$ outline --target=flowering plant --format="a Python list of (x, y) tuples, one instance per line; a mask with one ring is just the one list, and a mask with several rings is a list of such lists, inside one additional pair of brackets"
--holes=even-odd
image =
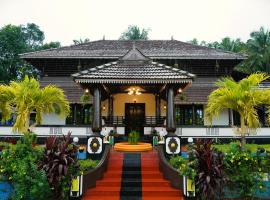
[(233, 146), (230, 151), (225, 154), (225, 170), (228, 177), (228, 185), (229, 189), (233, 190), (237, 190), (237, 193), (242, 197), (252, 197), (254, 193), (258, 190), (263, 190), (265, 186), (264, 187), (263, 180), (263, 175), (264, 175), (261, 163), (261, 158), (256, 154), (252, 154), (251, 152), (238, 150)]

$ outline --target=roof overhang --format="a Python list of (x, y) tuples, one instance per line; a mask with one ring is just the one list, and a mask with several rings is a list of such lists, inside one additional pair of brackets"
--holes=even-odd
[(192, 83), (193, 79), (192, 78), (188, 79), (173, 79), (169, 80), (155, 79), (151, 80), (151, 79), (129, 79), (90, 79), (74, 78), (75, 82), (77, 83), (86, 84), (90, 83), (91, 84), (179, 84), (186, 83), (184, 84)]

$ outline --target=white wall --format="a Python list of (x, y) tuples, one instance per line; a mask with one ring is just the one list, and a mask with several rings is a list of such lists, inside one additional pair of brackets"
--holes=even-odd
[[(163, 136), (167, 134), (166, 128), (164, 127), (155, 127), (153, 128)], [(144, 127), (144, 134), (146, 135), (150, 135), (151, 133), (151, 131), (153, 127)]]
[(43, 119), (41, 125), (65, 125), (66, 121), (66, 119), (65, 118), (61, 118), (61, 117), (53, 113), (49, 114), (44, 114), (42, 115)]
[[(219, 116), (214, 118), (212, 122), (213, 127), (214, 126), (217, 125), (215, 126), (229, 125), (229, 113), (228, 109), (226, 109), (222, 111)], [(206, 117), (205, 119), (205, 114), (204, 116), (204, 125), (211, 125), (211, 123), (207, 122)], [(204, 105), (204, 109), (205, 111), (205, 107)]]
[[(177, 127), (176, 134), (182, 137), (218, 137), (233, 138), (240, 137), (240, 136), (236, 134), (234, 128), (209, 128), (204, 127), (200, 128), (178, 128)], [(247, 135), (247, 138), (260, 137), (270, 137), (270, 128), (259, 128), (256, 133), (252, 133)]]

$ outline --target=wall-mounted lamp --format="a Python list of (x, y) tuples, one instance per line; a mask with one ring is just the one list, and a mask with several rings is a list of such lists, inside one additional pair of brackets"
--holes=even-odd
[(107, 110), (106, 109), (105, 105), (103, 105), (102, 108), (103, 111)]
[(180, 87), (178, 90), (178, 93), (182, 93), (182, 89)]
[(165, 104), (163, 107), (163, 108), (165, 111), (167, 107), (166, 106)]
[(89, 88), (85, 89), (85, 93), (89, 93), (89, 89), (87, 89)]

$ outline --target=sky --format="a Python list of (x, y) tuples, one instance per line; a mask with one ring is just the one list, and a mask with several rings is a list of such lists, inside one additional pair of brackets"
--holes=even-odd
[(73, 39), (88, 38), (92, 41), (102, 39), (104, 35), (106, 39), (118, 39), (122, 32), (126, 30), (129, 25), (137, 25), (142, 28), (150, 28), (149, 39), (171, 39), (171, 37), (178, 40), (185, 41), (191, 40), (195, 38), (209, 42), (218, 41), (227, 36), (234, 38), (240, 38), (245, 42), (249, 37), (250, 32), (257, 30), (262, 26), (270, 30), (270, 0), (131, 0), (27, 0), (0, 0), (0, 27), (8, 24), (12, 24), (16, 25), (30, 23), (36, 23), (45, 34), (45, 42), (60, 41), (62, 45), (68, 45), (72, 44)]

